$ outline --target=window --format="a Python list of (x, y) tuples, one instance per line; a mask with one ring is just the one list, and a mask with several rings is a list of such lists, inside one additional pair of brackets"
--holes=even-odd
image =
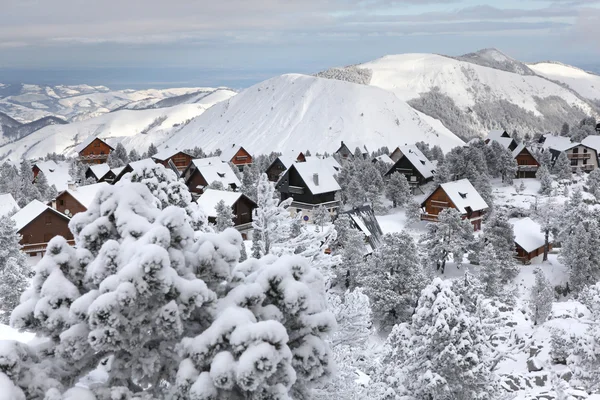
[(29, 256), (32, 257), (36, 257), (37, 255), (37, 253), (36, 252), (33, 252), (29, 253)]
[(578, 162), (577, 159), (572, 159), (571, 162), (571, 166), (577, 166)]
[(584, 148), (583, 151), (583, 153), (587, 153), (587, 148)]
[(62, 206), (64, 206), (64, 200), (62, 199), (59, 200), (59, 205)]
[(99, 141), (95, 141), (94, 144), (93, 148), (94, 147), (100, 147), (100, 142)]
[(573, 148), (573, 154), (577, 154), (579, 149), (576, 147), (577, 148)]
[(583, 159), (583, 165), (586, 165), (588, 161), (588, 159)]
[(47, 225), (51, 225), (52, 223), (52, 217), (51, 215), (47, 215), (46, 217), (45, 215), (45, 224)]

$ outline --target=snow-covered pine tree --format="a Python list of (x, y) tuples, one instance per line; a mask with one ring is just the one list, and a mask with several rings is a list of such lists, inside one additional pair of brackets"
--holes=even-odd
[(537, 204), (537, 197), (530, 217), (535, 220), (540, 226), (540, 231), (544, 234), (545, 240), (543, 260), (547, 262), (549, 250), (550, 239), (553, 234), (558, 231), (558, 227), (560, 223), (560, 220), (558, 216), (561, 211), (555, 202), (554, 198), (551, 197), (544, 202)]
[(517, 174), (518, 170), (518, 164), (515, 157), (513, 157), (511, 149), (506, 148), (502, 148), (502, 152), (500, 154), (498, 167), (499, 169), (499, 173), (502, 178), (502, 182), (507, 184), (512, 185), (513, 181)]
[[(570, 383), (574, 386), (582, 387), (589, 393), (597, 393), (600, 389), (600, 329), (598, 329), (600, 323), (600, 319), (595, 316), (587, 330), (583, 335), (579, 336), (574, 339), (573, 354), (569, 356), (567, 361), (569, 369), (574, 373)], [(600, 298), (597, 296), (593, 301), (597, 304), (593, 307), (600, 310)]]
[(349, 215), (345, 213), (339, 213), (334, 222), (334, 227), (336, 231), (337, 235), (336, 240), (332, 247), (332, 251), (336, 251), (339, 249), (343, 248), (348, 239), (348, 235), (353, 228), (353, 223)]
[(147, 157), (149, 158), (153, 156), (158, 153), (158, 150), (154, 144), (155, 143), (151, 143), (148, 148), (146, 152)]
[(479, 173), (475, 178), (471, 178), (471, 181), (474, 187), (488, 205), (488, 213), (494, 211), (494, 201), (493, 190), (490, 178), (487, 173)]
[(570, 128), (569, 124), (565, 122), (562, 126), (561, 129), (560, 136), (570, 137)]
[(543, 195), (550, 195), (552, 191), (553, 180), (547, 167), (543, 163), (538, 169), (536, 173), (536, 178), (540, 181), (541, 187), (540, 185), (539, 193)]
[(31, 163), (27, 159), (23, 159), (20, 165), (20, 189), (19, 191), (20, 197), (15, 199), (20, 207), (23, 207), (35, 199), (41, 200), (41, 196), (36, 186), (34, 186), (34, 176)]
[(489, 298), (499, 298), (503, 291), (503, 286), (501, 280), (501, 270), (500, 263), (496, 255), (496, 251), (491, 243), (488, 243), (484, 248), (480, 258), (481, 271), (479, 275), (479, 279), (483, 285), (483, 293)]
[(216, 232), (222, 232), (226, 229), (234, 226), (233, 220), (234, 216), (231, 207), (225, 204), (226, 203), (222, 200), (217, 203), (215, 208), (217, 213), (216, 222)]
[(370, 258), (365, 268), (361, 268), (358, 272), (358, 285), (363, 287), (371, 300), (374, 312), (374, 316), (379, 325), (386, 329), (397, 323), (408, 321), (414, 310), (415, 305), (420, 293), (427, 281), (427, 277), (424, 271), (419, 257), (417, 245), (408, 233), (403, 232), (384, 235), (381, 245)]
[(20, 296), (25, 290), (33, 273), (26, 257), (20, 250), (20, 237), (17, 233), (14, 221), (10, 218), (4, 217), (0, 219), (0, 322), (7, 324), (10, 318), (10, 314), (19, 303)]
[(572, 177), (572, 169), (570, 160), (568, 158), (567, 153), (563, 151), (559, 155), (554, 164), (554, 169), (553, 167), (554, 172), (559, 180), (570, 180)]
[(377, 379), (379, 385), (384, 386), (389, 399), (396, 398), (415, 400), (425, 399), (432, 400), (459, 399), (495, 399), (499, 397), (497, 377), (491, 372), (492, 354), (486, 333), (481, 321), (470, 314), (452, 289), (452, 283), (437, 278), (423, 290), (411, 322), (396, 325), (386, 341), (382, 363), (382, 370)]
[(536, 159), (539, 159), (542, 166), (543, 164), (547, 169), (549, 172), (552, 168), (553, 164), (553, 156), (551, 150), (547, 150), (537, 156), (539, 157)]
[(600, 168), (596, 168), (590, 172), (587, 178), (586, 183), (589, 192), (595, 196), (596, 200), (600, 200)]
[(386, 195), (388, 199), (392, 201), (393, 207), (404, 206), (408, 202), (411, 197), (410, 187), (405, 175), (397, 172), (390, 175), (390, 179), (386, 182)]
[(337, 282), (345, 289), (353, 289), (356, 287), (358, 275), (365, 267), (365, 256), (366, 250), (364, 234), (356, 229), (351, 229), (347, 234), (346, 241), (342, 250), (341, 251), (341, 262), (340, 271), (337, 275)]
[(132, 162), (139, 161), (141, 158), (136, 149), (133, 149), (129, 152), (128, 157), (129, 161)]
[(514, 238), (515, 238), (513, 226), (509, 221), (505, 212), (501, 210), (495, 210), (490, 217), (487, 222), (484, 233), (484, 241), (492, 246), (489, 250), (493, 250), (496, 265), (499, 269), (498, 273), (501, 281), (504, 284), (510, 282), (518, 275), (519, 269), (516, 264), (514, 257), (516, 255)]
[(106, 162), (112, 170), (112, 168), (117, 168), (125, 166), (125, 164), (121, 158), (119, 158), (115, 151), (111, 151), (108, 156)]
[(412, 225), (420, 221), (421, 211), (421, 204), (414, 199), (410, 198), (406, 205), (406, 221), (408, 226)]
[(440, 146), (438, 145), (434, 145), (431, 149), (431, 153), (432, 161), (434, 160), (438, 161), (438, 164), (444, 161), (444, 154)]
[(263, 247), (264, 247), (261, 241), (261, 236), (259, 231), (257, 230), (253, 230), (252, 235), (252, 244), (251, 248), (252, 252), (252, 257), (256, 259), (260, 259), (262, 257), (263, 253)]
[(453, 176), (448, 164), (446, 160), (437, 165), (434, 175), (434, 183), (437, 185), (448, 182), (453, 181)]
[(241, 181), (242, 183), (241, 191), (248, 197), (254, 200), (258, 199), (257, 198), (257, 185), (260, 174), (255, 164), (250, 166), (243, 169)]
[(314, 223), (317, 227), (317, 230), (319, 227), (322, 231), (323, 230), (325, 225), (331, 222), (331, 215), (328, 209), (323, 206), (324, 205), (320, 205), (313, 211), (313, 215)]
[(426, 255), (427, 262), (430, 267), (435, 267), (435, 269), (444, 273), (446, 262), (451, 256), (457, 267), (462, 264), (463, 258), (473, 241), (473, 225), (467, 220), (462, 218), (459, 212), (453, 208), (448, 208), (438, 214), (438, 223), (428, 223), (426, 234), (422, 236), (421, 243)]
[(598, 235), (599, 226), (597, 221), (593, 219), (580, 223), (562, 244), (563, 246), (560, 256), (560, 260), (569, 268), (570, 274), (569, 282), (570, 284), (570, 289), (577, 293), (583, 289), (586, 285), (593, 285), (600, 280), (600, 238)]
[(537, 268), (534, 272), (535, 276), (535, 283), (531, 290), (531, 294), (529, 307), (534, 325), (537, 325), (545, 322), (552, 309), (552, 303), (554, 300), (554, 291), (549, 281), (541, 268)]

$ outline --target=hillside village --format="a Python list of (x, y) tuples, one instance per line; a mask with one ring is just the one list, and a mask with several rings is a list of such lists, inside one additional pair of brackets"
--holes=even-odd
[[(342, 141), (336, 151), (311, 154), (310, 149), (259, 154), (241, 143), (208, 153), (199, 147), (180, 149), (150, 145), (142, 154), (98, 137), (88, 138), (76, 147), (77, 157), (50, 154), (43, 159), (21, 161), (19, 167), (6, 162), (0, 168), (0, 215), (4, 216), (1, 235), (21, 249), (13, 274), (22, 276), (20, 285), (12, 285), (12, 300), (4, 299), (2, 320), (6, 323), (34, 268), (36, 279), (46, 279), (39, 269), (68, 246), (81, 247), (99, 235), (85, 230), (92, 215), (111, 205), (111, 196), (124, 196), (137, 181), (149, 189), (159, 210), (175, 204), (185, 210), (196, 230), (224, 234), (232, 227), (240, 233), (241, 261), (292, 253), (308, 258), (322, 274), (329, 301), (341, 308), (334, 311), (339, 327), (360, 336), (332, 347), (332, 355), (339, 367), (339, 375), (326, 385), (318, 385), (317, 399), (338, 392), (346, 399), (400, 392), (412, 383), (392, 380), (395, 364), (400, 372), (406, 360), (396, 359), (389, 346), (402, 346), (402, 334), (417, 302), (430, 312), (422, 297), (429, 289), (453, 302), (460, 298), (459, 313), (474, 313), (491, 326), (480, 327), (488, 342), (476, 351), (493, 365), (484, 374), (491, 386), (472, 390), (470, 396), (495, 393), (512, 399), (596, 399), (599, 349), (592, 326), (598, 322), (600, 268), (597, 241), (597, 211), (600, 200), (600, 124), (589, 118), (580, 123), (591, 127), (589, 135), (570, 137), (568, 126), (558, 135), (542, 134), (527, 138), (496, 129), (448, 151), (424, 142), (372, 149), (365, 143)], [(22, 304), (13, 315), (11, 325), (24, 330), (37, 329), (28, 321)], [(93, 376), (113, 373), (100, 365)], [(454, 293), (446, 285), (453, 280)]]

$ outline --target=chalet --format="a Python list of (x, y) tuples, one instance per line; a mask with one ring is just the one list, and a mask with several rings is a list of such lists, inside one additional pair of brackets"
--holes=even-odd
[(397, 162), (402, 156), (403, 154), (399, 147), (395, 147), (397, 148), (388, 156), (392, 159), (393, 163)]
[(462, 179), (462, 180), (440, 184), (421, 204), (424, 211), (421, 215), (421, 220), (437, 222), (439, 213), (445, 209), (450, 208), (454, 208), (458, 210), (464, 219), (468, 219), (473, 224), (475, 232), (481, 229), (481, 220), (488, 207), (486, 202), (472, 185), (468, 179)]
[(598, 123), (595, 128), (596, 131), (599, 135), (600, 133), (600, 123)]
[(110, 185), (105, 182), (95, 184), (76, 187), (71, 187), (68, 189), (59, 193), (51, 203), (52, 208), (70, 217), (80, 212), (84, 212), (89, 208), (96, 196), (99, 190)]
[(282, 155), (276, 158), (266, 170), (265, 172), (271, 182), (277, 182), (282, 173), (286, 170), (293, 164), (297, 162), (306, 162), (306, 156), (301, 152), (299, 153), (295, 152)]
[(122, 171), (125, 167), (119, 167), (111, 169), (108, 172), (99, 179), (98, 183), (105, 182), (110, 183), (110, 184), (114, 183), (116, 178)]
[(312, 217), (312, 211), (319, 206), (323, 206), (328, 209), (331, 213), (335, 213), (340, 205), (340, 201), (336, 199), (336, 195), (341, 189), (335, 178), (336, 168), (332, 162), (327, 159), (312, 158), (307, 161), (302, 163), (295, 163), (286, 170), (277, 183), (276, 188), (280, 191), (282, 201), (291, 197), (293, 200), (289, 209), (292, 215), (302, 211), (304, 220), (308, 222)]
[(370, 205), (363, 205), (365, 206), (356, 207), (351, 210), (343, 212), (339, 214), (345, 214), (349, 216), (355, 228), (360, 231), (365, 235), (366, 245), (366, 254), (371, 254), (374, 250), (380, 246), (383, 235), (383, 232), (376, 218), (373, 210)]
[(125, 175), (134, 171), (141, 174), (146, 169), (150, 169), (155, 168), (156, 164), (152, 159), (148, 158), (132, 162), (131, 162), (124, 167), (120, 171), (113, 180), (112, 184), (114, 184), (122, 179)]
[(101, 164), (106, 162), (109, 154), (115, 149), (99, 137), (90, 136), (76, 147), (75, 150), (78, 154), (79, 161), (86, 164)]
[(376, 157), (371, 161), (374, 163), (382, 163), (391, 165), (395, 164), (395, 162), (390, 156), (386, 154), (382, 154), (382, 155)]
[(56, 236), (62, 236), (67, 239), (70, 243), (74, 245), (73, 236), (68, 226), (70, 218), (37, 200), (33, 200), (11, 217), (16, 226), (17, 232), (21, 237), (20, 243), (24, 252), (32, 257), (44, 252), (49, 241)]
[[(527, 218), (515, 219), (510, 219), (509, 222), (513, 225), (515, 236), (516, 258), (525, 264), (530, 264), (532, 259), (544, 253), (545, 239), (544, 234), (541, 232), (540, 225), (528, 217)], [(552, 250), (552, 243), (549, 243), (549, 250)]]
[(516, 178), (535, 178), (538, 169), (540, 165), (539, 161), (536, 158), (533, 154), (532, 151), (523, 144), (519, 144), (512, 152), (513, 158), (515, 158), (517, 162), (518, 166), (517, 174)]
[(65, 190), (68, 186), (69, 182), (72, 182), (72, 178), (69, 173), (69, 162), (57, 162), (51, 160), (36, 162), (32, 167), (32, 171), (34, 175), (34, 182), (39, 173), (43, 173), (47, 180), (49, 185), (54, 185), (58, 191)]
[(550, 151), (552, 154), (552, 160), (554, 163), (561, 153), (565, 152), (571, 163), (573, 171), (577, 170), (578, 168), (585, 172), (590, 172), (598, 167), (598, 160), (597, 151), (593, 148), (582, 143), (572, 142), (568, 137), (549, 135), (542, 135), (539, 140), (543, 151)]
[(240, 171), (243, 171), (244, 166), (251, 165), (253, 161), (253, 159), (249, 152), (245, 150), (242, 146), (233, 144), (232, 146), (223, 150), (219, 156), (221, 160), (225, 163), (232, 163), (237, 166)]
[(414, 188), (433, 180), (435, 171), (435, 167), (432, 162), (425, 157), (422, 152), (418, 149), (416, 145), (408, 145), (399, 147), (402, 154), (385, 175), (387, 177), (396, 172), (400, 173), (405, 175), (409, 183)]
[(0, 217), (6, 217), (21, 209), (20, 208), (15, 200), (11, 194), (0, 194)]
[(216, 223), (217, 214), (216, 209), (217, 203), (222, 200), (227, 206), (232, 207), (234, 227), (240, 231), (245, 240), (252, 227), (252, 218), (253, 210), (258, 207), (255, 202), (240, 192), (234, 192), (210, 189), (206, 189), (202, 195), (197, 199), (197, 203), (207, 214), (209, 222)]
[(86, 179), (92, 179), (98, 182), (111, 170), (108, 164), (104, 163), (105, 164), (94, 164), (89, 166), (86, 170), (85, 175)]
[(179, 150), (175, 149), (166, 149), (155, 154), (152, 158), (155, 162), (164, 166), (167, 168), (174, 166), (179, 171), (185, 170), (190, 163), (194, 158), (192, 155), (184, 151)]
[(342, 159), (354, 159), (354, 154), (357, 148), (360, 151), (364, 159), (368, 159), (369, 153), (366, 146), (357, 144), (346, 143), (342, 140), (340, 147), (336, 150), (334, 154), (336, 154)]
[(190, 164), (182, 173), (182, 176), (191, 193), (201, 194), (206, 190), (208, 186), (214, 182), (221, 182), (224, 188), (228, 188), (235, 190), (241, 186), (241, 183), (233, 170), (229, 164), (224, 162), (217, 158), (212, 158), (208, 159), (194, 159)]

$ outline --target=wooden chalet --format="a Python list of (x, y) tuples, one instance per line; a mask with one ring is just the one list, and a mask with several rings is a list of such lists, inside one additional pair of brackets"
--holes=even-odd
[(50, 204), (52, 208), (69, 217), (71, 217), (77, 213), (86, 211), (90, 206), (99, 190), (110, 185), (105, 182), (95, 184), (76, 187), (72, 187), (59, 193), (56, 197)]
[(175, 149), (166, 149), (159, 152), (151, 157), (155, 162), (164, 166), (167, 168), (171, 167), (174, 165), (177, 170), (181, 172), (181, 171), (185, 170), (194, 158), (192, 155), (184, 151), (179, 150)]
[(99, 179), (98, 183), (105, 182), (112, 184), (115, 183), (115, 180), (117, 177), (125, 167), (118, 167), (116, 168), (110, 169), (108, 172)]
[(109, 154), (115, 149), (103, 140), (97, 137), (90, 137), (76, 147), (76, 151), (78, 154), (79, 161), (86, 164), (101, 164), (106, 162)]
[(504, 147), (509, 149), (510, 151), (514, 151), (518, 144), (505, 130), (491, 130), (483, 141), (487, 144), (491, 144), (491, 141), (496, 141)]
[(280, 193), (282, 201), (291, 197), (293, 200), (290, 207), (291, 214), (294, 215), (299, 212), (303, 213), (305, 222), (309, 222), (312, 218), (312, 211), (320, 206), (327, 208), (332, 213), (336, 213), (340, 203), (336, 196), (341, 189), (334, 177), (339, 169), (330, 159), (325, 159), (311, 158), (308, 162), (296, 163), (286, 170), (277, 183), (276, 187)]
[[(516, 258), (524, 264), (529, 264), (533, 258), (544, 254), (545, 239), (544, 235), (541, 231), (540, 225), (528, 217), (526, 218), (508, 220), (513, 225), (515, 236)], [(552, 243), (549, 243), (549, 250), (552, 250)]]
[(243, 168), (248, 165), (252, 165), (253, 159), (249, 152), (245, 150), (242, 146), (233, 144), (232, 146), (223, 150), (222, 151), (219, 157), (225, 163), (232, 163), (237, 166), (240, 171), (243, 171)]
[(416, 145), (409, 145), (399, 147), (401, 155), (384, 176), (388, 177), (397, 172), (405, 175), (409, 183), (413, 188), (413, 189), (433, 180), (435, 169), (434, 164), (428, 159), (423, 154)]
[(357, 148), (360, 150), (363, 157), (365, 160), (370, 155), (365, 145), (347, 143), (341, 140), (341, 146), (333, 153), (338, 155), (342, 160), (350, 159), (350, 160), (354, 159), (354, 153)]
[(540, 166), (539, 162), (533, 154), (532, 151), (523, 144), (519, 144), (512, 152), (513, 157), (516, 159), (518, 166), (517, 174), (516, 178), (535, 178), (537, 171)]
[(399, 147), (395, 147), (397, 148), (388, 156), (391, 158), (394, 163), (398, 161), (402, 156), (403, 154)]
[(221, 182), (224, 188), (228, 188), (235, 190), (241, 186), (241, 183), (233, 170), (229, 164), (224, 162), (218, 157), (212, 157), (210, 158), (193, 160), (187, 168), (182, 172), (182, 177), (190, 192), (197, 194), (202, 194), (212, 182)]
[(37, 162), (32, 166), (32, 170), (34, 177), (34, 182), (35, 182), (39, 174), (43, 173), (47, 180), (49, 185), (54, 185), (58, 191), (65, 190), (70, 182), (72, 182), (72, 178), (69, 173), (69, 163), (65, 161), (57, 162), (51, 160), (41, 161)]
[(348, 215), (354, 226), (354, 228), (363, 233), (365, 237), (365, 254), (370, 254), (381, 245), (381, 241), (383, 236), (383, 232), (376, 218), (374, 211), (370, 205), (364, 205), (339, 213)]
[(573, 172), (579, 169), (585, 172), (590, 172), (598, 167), (599, 163), (596, 149), (583, 143), (572, 142), (569, 137), (550, 135), (542, 135), (539, 140), (543, 151), (551, 151), (553, 164), (562, 152), (566, 153), (570, 161)]
[(475, 231), (481, 230), (481, 220), (488, 207), (486, 202), (472, 185), (468, 179), (463, 179), (457, 181), (444, 183), (440, 185), (422, 202), (421, 206), (424, 211), (421, 215), (421, 220), (437, 222), (439, 213), (445, 209), (450, 208), (454, 208), (458, 210), (464, 219), (468, 219), (472, 224)]
[(306, 162), (306, 157), (303, 152), (284, 155), (282, 155), (276, 158), (266, 170), (265, 172), (271, 182), (277, 182), (284, 171), (285, 171), (293, 164), (299, 162)]
[(22, 246), (22, 251), (31, 256), (34, 257), (46, 250), (48, 242), (56, 236), (63, 236), (70, 244), (74, 244), (73, 236), (68, 226), (70, 219), (69, 217), (50, 207), (37, 200), (34, 200), (24, 207), (11, 217), (16, 226), (17, 232), (21, 237), (20, 243)]
[(85, 175), (86, 179), (93, 179), (97, 182), (98, 182), (111, 170), (108, 164), (104, 163), (105, 164), (94, 164), (89, 166), (86, 170)]
[(372, 163), (382, 163), (392, 165), (396, 164), (395, 163), (395, 162), (390, 156), (386, 154), (383, 154), (373, 158)]
[(252, 227), (253, 215), (253, 210), (257, 208), (257, 204), (245, 195), (239, 192), (226, 191), (210, 189), (206, 189), (202, 195), (196, 200), (197, 204), (206, 212), (210, 223), (216, 223), (217, 213), (216, 208), (217, 204), (222, 200), (227, 206), (231, 207), (234, 216), (233, 220), (235, 228), (240, 231), (245, 240)]

